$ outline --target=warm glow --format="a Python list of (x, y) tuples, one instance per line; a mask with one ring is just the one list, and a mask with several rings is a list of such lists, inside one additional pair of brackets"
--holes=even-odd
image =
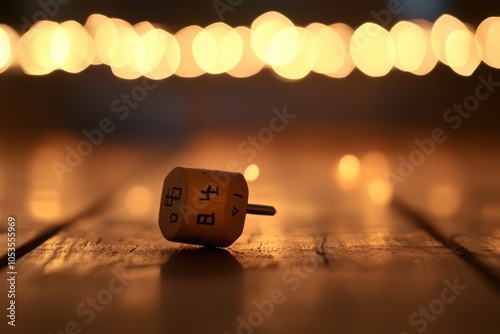
[(180, 61), (180, 48), (174, 36), (163, 30), (159, 29), (152, 29), (140, 37), (135, 53), (135, 65), (140, 73), (145, 76), (152, 79), (159, 80), (164, 79), (174, 74), (177, 69), (178, 69)]
[(386, 179), (377, 179), (372, 181), (369, 185), (368, 192), (370, 198), (375, 204), (380, 205), (387, 205), (390, 201), (392, 199), (392, 195), (393, 191), (391, 186)]
[(484, 20), (478, 27), (476, 33), (476, 38), (478, 53), (483, 61), (490, 66), (496, 68), (500, 68), (500, 17), (491, 17)]
[(15, 60), (15, 50), (16, 52), (15, 46), (17, 42), (18, 38), (17, 34), (14, 29), (8, 26), (0, 24), (0, 73), (1, 73), (8, 69)]
[(241, 78), (249, 77), (259, 72), (264, 66), (264, 62), (259, 58), (257, 56), (252, 48), (251, 43), (251, 31), (248, 27), (240, 26), (235, 28), (235, 30), (239, 35), (242, 41), (242, 55), (237, 65), (227, 71), (228, 74), (234, 77)]
[(141, 186), (136, 186), (129, 190), (126, 195), (125, 200), (125, 207), (129, 213), (135, 216), (143, 216), (150, 212), (152, 205), (152, 196), (151, 192), (148, 188)]
[(402, 21), (392, 27), (390, 34), (396, 46), (397, 53), (394, 66), (403, 71), (407, 71), (409, 72), (417, 70), (421, 65), (427, 53), (427, 39), (426, 32), (416, 24), (410, 22)]
[(277, 66), (289, 64), (295, 60), (300, 51), (304, 36), (303, 30), (292, 26), (280, 30), (274, 34), (269, 44), (268, 45), (266, 58), (270, 66)]
[[(61, 52), (65, 52), (66, 48), (60, 44), (64, 44), (65, 39), (57, 40), (57, 37), (61, 37), (61, 33), (53, 34), (61, 28), (57, 23), (48, 21), (38, 21), (32, 28), (19, 39), (18, 46), (18, 55), (21, 67), (26, 73), (34, 75), (42, 75), (47, 74), (57, 69), (58, 65), (52, 54), (59, 48)], [(55, 34), (56, 39), (52, 39)]]
[(443, 185), (433, 188), (431, 191), (428, 198), (428, 205), (430, 213), (439, 217), (445, 218), (451, 216), (457, 212), (461, 204), (461, 196), (456, 188), (447, 185)]
[(498, 204), (486, 204), (484, 205), (483, 205), (480, 211), (480, 215), (483, 221), (490, 223), (500, 221), (500, 205)]
[(470, 76), (478, 66), (481, 60), (476, 51), (475, 34), (467, 30), (457, 30), (450, 33), (446, 41), (445, 54), (449, 66), (457, 73), (464, 76)]
[(110, 58), (115, 54), (118, 49), (119, 40), (118, 29), (111, 19), (98, 14), (90, 16), (85, 27), (94, 40), (96, 57), (99, 60), (94, 63), (103, 63), (109, 65), (110, 63)]
[(95, 53), (93, 41), (84, 28), (84, 27), (75, 21), (68, 21), (62, 23), (60, 26), (67, 38), (67, 52), (65, 58), (61, 61), (59, 65), (61, 69), (67, 72), (74, 73), (80, 72), (89, 66), (93, 62)]
[(500, 69), (500, 17), (488, 17), (476, 29), (445, 13), (434, 24), (425, 20), (402, 21), (395, 23), (390, 32), (375, 23), (364, 23), (355, 30), (343, 23), (327, 25), (317, 22), (312, 23), (305, 27), (296, 27), (285, 15), (271, 11), (258, 16), (252, 23), (251, 28), (242, 26), (234, 28), (220, 21), (203, 28), (194, 25), (183, 28), (174, 35), (145, 21), (133, 25), (121, 19), (95, 14), (89, 16), (83, 28), (76, 20), (60, 23), (44, 20), (38, 21), (21, 37), (10, 27), (0, 24), (0, 73), (13, 66), (20, 66), (25, 73), (32, 75), (43, 75), (59, 69), (72, 73), (79, 73), (90, 65), (104, 64), (109, 66), (115, 76), (125, 79), (135, 79), (141, 76), (161, 80), (175, 74), (181, 77), (194, 78), (206, 73), (215, 74), (225, 73), (238, 78), (245, 78), (256, 74), (264, 67), (270, 68), (281, 77), (290, 80), (300, 80), (312, 71), (333, 78), (344, 78), (356, 67), (365, 74), (372, 77), (386, 76), (393, 67), (421, 76), (429, 73), (435, 66), (438, 60), (460, 75), (470, 76), (482, 60), (490, 66)]
[(141, 74), (137, 69), (131, 66), (131, 64), (127, 64), (127, 65), (121, 67), (117, 67), (113, 66), (111, 68), (112, 72), (116, 77), (127, 80), (133, 80), (138, 78), (142, 75)]
[(254, 20), (251, 27), (251, 45), (256, 55), (264, 62), (269, 65), (274, 66), (289, 62), (295, 57), (298, 45), (298, 39), (297, 32), (292, 22), (282, 14), (271, 11), (263, 14)]
[(130, 24), (124, 20), (113, 18), (109, 18), (99, 15), (89, 17), (86, 26), (87, 31), (93, 36), (95, 44), (95, 53), (98, 60), (93, 63), (103, 63), (109, 65), (116, 76), (125, 79), (135, 79), (142, 74), (131, 66), (131, 62), (135, 53), (135, 48), (139, 37)]
[(53, 144), (43, 144), (38, 147), (34, 153), (32, 159), (27, 177), (30, 183), (30, 187), (27, 199), (26, 205), (31, 215), (38, 220), (42, 221), (53, 222), (62, 216), (63, 209), (67, 209), (61, 204), (64, 197), (63, 190), (64, 183), (60, 182), (57, 178), (52, 167), (53, 161), (64, 161), (65, 157), (65, 152), (59, 148), (55, 148)]
[(132, 58), (135, 52), (135, 48), (138, 40), (138, 35), (130, 24), (124, 20), (112, 18), (111, 21), (114, 25), (116, 30), (117, 35), (117, 39), (112, 43), (117, 45), (114, 45), (108, 52), (109, 58), (109, 62), (110, 66), (115, 67), (122, 67), (128, 65)]
[(260, 169), (259, 169), (258, 165), (254, 164), (250, 164), (252, 165), (247, 166), (244, 172), (244, 176), (245, 178), (248, 182), (255, 181), (258, 177), (260, 173)]
[(380, 178), (384, 177), (389, 170), (389, 163), (385, 155), (378, 151), (370, 151), (362, 157), (361, 162), (364, 177), (371, 179)]
[(240, 35), (231, 27), (221, 22), (217, 22), (200, 31), (195, 37), (192, 44), (192, 49), (194, 58), (198, 65), (206, 72), (212, 74), (219, 74), (227, 71), (235, 67), (241, 59), (242, 54), (243, 44)]
[(294, 30), (298, 41), (295, 55), (290, 61), (272, 66), (273, 70), (279, 75), (284, 78), (292, 80), (300, 79), (306, 76), (310, 72), (319, 56), (320, 52), (320, 47), (319, 40), (315, 38), (315, 34), (308, 30), (303, 28), (288, 28), (280, 32), (281, 33), (290, 29)]
[(52, 32), (50, 40), (50, 52), (52, 59), (57, 66), (59, 68), (64, 61), (65, 61), (68, 56), (69, 52), (69, 40), (68, 36), (63, 28), (58, 25)]
[(440, 61), (448, 66), (448, 61), (446, 55), (446, 46), (448, 38), (452, 32), (457, 31), (468, 31), (466, 25), (456, 18), (448, 14), (444, 14), (436, 20), (433, 26), (431, 34), (431, 38), (432, 48), (439, 61)]
[(109, 64), (114, 74), (119, 77), (125, 79), (135, 79), (141, 76), (141, 72), (136, 68), (134, 61), (135, 52), (139, 37), (135, 30), (133, 28), (128, 22), (118, 19), (112, 18), (111, 21), (114, 25), (116, 29), (117, 37), (116, 41), (108, 52), (109, 58)]
[(155, 29), (155, 28), (150, 22), (146, 21), (143, 21), (133, 25), (133, 27), (132, 27), (137, 34), (138, 36), (142, 36), (150, 31)]
[(149, 22), (140, 22), (132, 27), (139, 38), (138, 38), (134, 52), (133, 58), (129, 64), (131, 67), (143, 75), (149, 72), (156, 66), (157, 66), (163, 53), (162, 51), (165, 47), (164, 42), (160, 37), (160, 29), (156, 30)]
[(342, 177), (347, 180), (352, 180), (358, 177), (360, 170), (360, 164), (359, 160), (356, 156), (349, 154), (342, 157), (339, 162), (338, 169), (339, 167), (339, 172)]
[(338, 166), (336, 170), (336, 176), (340, 186), (345, 189), (350, 189), (357, 185), (358, 180), (360, 171), (360, 162), (358, 158), (352, 154), (348, 154), (343, 156), (339, 161)]
[(96, 65), (104, 63), (101, 59), (99, 54), (97, 54), (98, 50), (96, 49), (98, 49), (96, 45), (96, 34), (100, 26), (104, 21), (109, 20), (106, 16), (99, 14), (93, 14), (88, 17), (84, 27), (86, 31), (89, 35), (93, 43), (94, 47), (94, 52), (95, 54), (93, 60), (91, 64)]
[(396, 56), (396, 48), (390, 34), (381, 26), (371, 23), (366, 23), (356, 29), (352, 37), (350, 46), (351, 54), (354, 64), (364, 73), (369, 76), (378, 77), (386, 75), (393, 67)]
[(414, 20), (413, 22), (421, 28), (425, 32), (426, 46), (426, 51), (424, 56), (420, 65), (417, 69), (411, 70), (410, 72), (416, 75), (422, 76), (428, 74), (436, 65), (438, 60), (432, 48), (431, 36), (433, 24), (425, 20)]
[(351, 27), (343, 23), (338, 23), (328, 26), (331, 28), (342, 38), (342, 44), (338, 47), (341, 49), (340, 53), (336, 54), (336, 57), (340, 57), (342, 61), (342, 65), (338, 70), (331, 72), (325, 73), (327, 76), (335, 78), (343, 78), (350, 74), (355, 67), (349, 50), (350, 46), (350, 42), (354, 31)]
[(48, 189), (46, 190), (35, 190), (30, 193), (28, 203), (29, 201), (29, 210), (33, 217), (38, 219), (47, 221), (56, 219), (60, 215), (61, 211), (61, 205), (59, 193), (53, 189)]
[(307, 30), (314, 34), (314, 38), (319, 48), (319, 51), (317, 59), (314, 64), (312, 69), (314, 72), (323, 74), (334, 73), (342, 67), (345, 61), (346, 50), (345, 47), (344, 42), (340, 34), (331, 27), (318, 23), (312, 23), (306, 27)]
[(193, 46), (193, 40), (202, 29), (201, 27), (194, 25), (185, 28), (176, 33), (175, 37), (178, 43), (180, 51), (180, 62), (178, 67), (175, 73), (177, 76), (190, 78), (199, 76), (205, 73), (205, 72), (197, 63), (194, 58), (193, 53), (192, 44)]

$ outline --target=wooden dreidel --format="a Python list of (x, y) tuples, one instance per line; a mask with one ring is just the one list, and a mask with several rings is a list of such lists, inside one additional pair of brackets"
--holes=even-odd
[(165, 177), (161, 198), (159, 218), (159, 226), (164, 237), (169, 241), (207, 246), (226, 247), (232, 244), (242, 233), (246, 214), (274, 215), (277, 211), (271, 206), (248, 204), (248, 186), (242, 174), (222, 171), (176, 167)]

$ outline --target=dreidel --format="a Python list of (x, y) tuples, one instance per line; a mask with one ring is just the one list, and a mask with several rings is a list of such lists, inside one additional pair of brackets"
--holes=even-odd
[(166, 239), (174, 242), (219, 247), (227, 247), (237, 240), (243, 230), (246, 214), (274, 215), (276, 211), (274, 207), (264, 205), (248, 204), (248, 197), (249, 193), (247, 184), (243, 175), (239, 173), (214, 170), (199, 169), (180, 167), (176, 167), (165, 177), (161, 198), (159, 217), (159, 224), (161, 232)]

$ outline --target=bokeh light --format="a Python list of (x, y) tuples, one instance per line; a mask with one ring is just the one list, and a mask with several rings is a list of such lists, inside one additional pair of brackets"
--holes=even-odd
[(335, 174), (338, 182), (342, 189), (352, 189), (357, 185), (359, 177), (360, 171), (360, 162), (356, 155), (348, 154), (341, 157), (335, 169)]
[(470, 76), (478, 66), (481, 60), (477, 53), (474, 33), (468, 30), (458, 30), (451, 32), (446, 41), (445, 50), (445, 55), (449, 66), (457, 73), (463, 76)]
[(34, 75), (42, 75), (47, 74), (57, 69), (67, 55), (69, 46), (68, 40), (64, 31), (57, 22), (46, 21), (38, 21), (33, 25), (31, 29), (20, 38), (18, 42), (18, 52), (20, 64), (22, 68), (26, 73)]
[(197, 63), (193, 55), (193, 40), (202, 29), (201, 27), (194, 25), (184, 28), (175, 34), (175, 37), (178, 43), (180, 52), (180, 61), (176, 71), (175, 72), (176, 75), (182, 77), (191, 78), (199, 76), (205, 73), (205, 72)]
[(312, 68), (313, 72), (324, 74), (334, 73), (340, 70), (345, 61), (346, 50), (343, 39), (339, 33), (331, 27), (320, 23), (312, 23), (306, 27), (307, 30), (314, 34), (314, 38), (319, 48), (317, 58)]
[(251, 28), (243, 26), (233, 28), (222, 22), (211, 24), (204, 29), (195, 25), (186, 27), (173, 34), (146, 21), (132, 24), (123, 20), (99, 14), (90, 15), (83, 26), (74, 20), (60, 23), (44, 20), (36, 22), (25, 34), (19, 37), (13, 28), (0, 24), (0, 73), (11, 67), (19, 65), (24, 72), (31, 75), (44, 75), (58, 69), (71, 73), (79, 73), (90, 65), (104, 64), (109, 66), (115, 76), (125, 79), (133, 79), (143, 76), (153, 79), (161, 80), (175, 74), (181, 77), (193, 78), (206, 73), (215, 74), (226, 73), (237, 78), (245, 78), (257, 74), (263, 67), (270, 68), (281, 78), (292, 80), (302, 79), (312, 71), (333, 78), (345, 78), (355, 67), (370, 77), (379, 77), (387, 75), (393, 67), (421, 76), (427, 74), (435, 67), (438, 60), (462, 76), (470, 76), (480, 64), (481, 60), (490, 66), (500, 69), (500, 17), (490, 17), (482, 21), (477, 30), (448, 14), (444, 14), (433, 23), (421, 19), (397, 22), (389, 32), (381, 26), (370, 22), (362, 24), (355, 30), (343, 23), (326, 24), (315, 22), (304, 27), (296, 27), (290, 19), (278, 12), (270, 11), (259, 16), (252, 23)]
[(350, 49), (352, 58), (355, 65), (364, 73), (369, 76), (378, 77), (386, 75), (392, 68), (394, 64), (396, 56), (396, 48), (390, 34), (382, 27), (373, 23), (365, 23), (355, 30), (351, 40)]
[(59, 181), (54, 173), (52, 166), (53, 161), (64, 161), (65, 155), (63, 150), (56, 148), (51, 144), (44, 143), (35, 150), (29, 172), (30, 190), (27, 199), (27, 207), (32, 217), (42, 222), (53, 222), (62, 216), (63, 212), (63, 207), (62, 203), (63, 197), (63, 188), (64, 184)]
[(413, 74), (421, 76), (425, 75), (432, 71), (432, 70), (436, 65), (438, 61), (437, 57), (434, 52), (432, 48), (432, 43), (431, 39), (432, 29), (433, 26), (431, 22), (424, 20), (413, 20), (413, 22), (421, 28), (425, 32), (426, 46), (426, 51), (419, 68), (409, 71)]
[(363, 176), (369, 179), (373, 179), (385, 177), (386, 174), (389, 170), (389, 162), (386, 156), (382, 153), (378, 151), (370, 151), (364, 155), (361, 159), (360, 165), (363, 171)]
[[(319, 41), (315, 36), (315, 34), (307, 29), (291, 27), (279, 32), (289, 35), (289, 36), (296, 35), (297, 45), (294, 56), (289, 61), (272, 66), (273, 70), (279, 75), (285, 79), (294, 80), (302, 79), (311, 71), (317, 60), (321, 51)], [(292, 33), (288, 32), (290, 29), (295, 31)]]
[(234, 77), (241, 78), (249, 77), (259, 72), (263, 67), (264, 63), (261, 59), (257, 57), (251, 45), (251, 31), (248, 27), (240, 26), (235, 28), (235, 30), (239, 35), (242, 41), (242, 54), (239, 62), (232, 68), (227, 71), (228, 74)]
[[(56, 24), (51, 32), (50, 41), (50, 55), (52, 60), (56, 66), (55, 68), (60, 68), (61, 65), (68, 57), (70, 47), (69, 43), (69, 38), (64, 29), (60, 25)], [(41, 50), (42, 48), (40, 47), (36, 50)]]
[(483, 62), (492, 67), (496, 68), (500, 68), (500, 17), (490, 17), (481, 22), (477, 29), (476, 34), (477, 50)]
[(372, 180), (369, 185), (368, 192), (369, 196), (373, 203), (380, 205), (388, 205), (392, 198), (393, 190), (391, 186), (387, 180), (382, 178)]
[(112, 40), (112, 48), (108, 51), (109, 59), (109, 64), (114, 74), (118, 77), (125, 79), (135, 79), (141, 76), (141, 72), (136, 68), (134, 61), (135, 51), (138, 43), (139, 37), (133, 27), (127, 22), (123, 20), (113, 18), (109, 19), (116, 29), (116, 40)]
[(410, 72), (415, 71), (420, 68), (428, 51), (426, 32), (416, 24), (406, 21), (402, 21), (394, 25), (390, 32), (390, 34), (396, 46), (397, 54), (396, 53), (395, 65), (399, 70)]
[(96, 36), (97, 32), (102, 24), (109, 19), (105, 16), (101, 14), (91, 14), (87, 19), (84, 25), (85, 30), (89, 35), (93, 42), (94, 46), (94, 50), (95, 54), (91, 64), (96, 65), (102, 64), (104, 63), (101, 58), (102, 56), (100, 53), (102, 48), (98, 48)]
[(448, 61), (446, 55), (446, 44), (449, 37), (452, 32), (457, 31), (468, 31), (466, 25), (456, 18), (448, 14), (444, 14), (436, 20), (433, 26), (431, 34), (431, 38), (432, 48), (439, 61), (440, 61), (448, 66)]
[(346, 24), (342, 23), (336, 23), (329, 26), (341, 37), (343, 43), (339, 47), (341, 50), (340, 54), (337, 54), (337, 56), (341, 57), (342, 63), (341, 67), (337, 70), (332, 72), (326, 73), (325, 74), (330, 77), (337, 78), (343, 78), (349, 75), (355, 67), (355, 66), (350, 53), (350, 43), (354, 30)]
[(262, 61), (271, 66), (275, 66), (289, 62), (294, 58), (297, 52), (298, 42), (297, 30), (291, 21), (283, 15), (277, 12), (272, 11), (263, 14), (254, 20), (251, 26), (251, 44), (255, 53)]
[(109, 58), (109, 65), (112, 67), (123, 67), (127, 65), (132, 59), (138, 38), (137, 34), (133, 28), (129, 23), (125, 21), (120, 19), (113, 18), (109, 20), (116, 28), (111, 30), (116, 32), (116, 36), (112, 36), (111, 43), (112, 43), (112, 47), (108, 49), (107, 55)]
[(87, 21), (86, 28), (93, 38), (95, 46), (95, 52), (97, 60), (95, 63), (103, 63), (109, 65), (112, 57), (118, 50), (119, 38), (119, 33), (116, 26), (112, 20), (104, 16), (96, 14), (89, 17)]
[(192, 46), (192, 50), (193, 56), (197, 64), (206, 72), (212, 74), (218, 74), (223, 73), (235, 67), (242, 57), (243, 43), (239, 34), (231, 27), (221, 22), (217, 22), (198, 32), (193, 41)]
[(129, 65), (133, 69), (142, 75), (151, 79), (159, 80), (164, 79), (174, 74), (178, 67), (180, 62), (180, 48), (174, 36), (162, 29), (158, 29), (148, 22), (142, 22), (133, 26), (133, 27), (139, 37), (135, 47), (133, 59)]
[(67, 21), (60, 25), (61, 29), (64, 33), (67, 39), (67, 51), (64, 58), (59, 65), (62, 70), (72, 73), (77, 73), (82, 71), (86, 68), (94, 61), (95, 51), (93, 40), (79, 23), (75, 21)]
[(36, 189), (30, 192), (28, 199), (29, 203), (29, 211), (33, 217), (42, 221), (49, 221), (54, 220), (60, 216), (61, 210), (61, 206), (60, 195), (58, 191), (50, 187), (45, 188), (41, 182), (34, 186), (41, 189)]
[(254, 181), (259, 177), (260, 171), (260, 170), (257, 164), (251, 164), (245, 168), (244, 175), (245, 179), (249, 182)]
[(16, 46), (18, 38), (16, 31), (12, 28), (6, 25), (0, 24), (0, 74), (6, 70), (15, 63), (16, 57)]
[(428, 208), (431, 214), (442, 218), (446, 218), (451, 216), (455, 214), (458, 210), (461, 204), (462, 199), (460, 194), (458, 190), (454, 187), (450, 185), (440, 185), (431, 189), (431, 190), (428, 196)]
[(151, 211), (153, 197), (151, 191), (147, 188), (143, 186), (135, 186), (128, 191), (125, 198), (125, 207), (128, 212), (134, 216), (143, 216), (147, 214)]

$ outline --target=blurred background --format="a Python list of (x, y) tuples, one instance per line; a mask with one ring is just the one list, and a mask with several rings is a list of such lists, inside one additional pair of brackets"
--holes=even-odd
[[(246, 78), (238, 80), (226, 74), (216, 75), (201, 75), (194, 80), (173, 75), (159, 85), (133, 111), (133, 117), (122, 125), (109, 137), (150, 140), (154, 143), (157, 138), (183, 140), (192, 133), (205, 129), (212, 131), (230, 131), (263, 123), (272, 107), (287, 105), (292, 109), (300, 112), (300, 124), (319, 123), (336, 132), (349, 124), (354, 132), (366, 126), (377, 132), (404, 134), (422, 126), (438, 127), (444, 111), (467, 96), (474, 90), (477, 77), (495, 71), (482, 62), (470, 77), (459, 75), (439, 61), (435, 68), (425, 76), (417, 76), (395, 70), (377, 79), (371, 79), (355, 68), (346, 78), (336, 79), (313, 73), (300, 80), (288, 82), (268, 69)], [(205, 27), (222, 19), (231, 27), (250, 26), (259, 15), (272, 10), (282, 13), (296, 25), (305, 26), (316, 21), (328, 25), (341, 22), (355, 29), (366, 22), (377, 23), (388, 30), (401, 20), (424, 19), (433, 22), (444, 13), (452, 15), (475, 29), (486, 18), (499, 15), (500, 5), (490, 1), (394, 1), (396, 15), (392, 13), (387, 1), (362, 1), (349, 3), (337, 1), (236, 1), (237, 6), (217, 7), (214, 1), (175, 2), (151, 1), (125, 5), (119, 2), (107, 1), (96, 3), (77, 1), (19, 1), (3, 1), (0, 10), (0, 22), (11, 26), (19, 33), (24, 32), (37, 20), (46, 18), (58, 22), (74, 20), (83, 25), (91, 14), (97, 13), (113, 18), (119, 18), (133, 24), (147, 20), (173, 34), (190, 25)], [(123, 93), (129, 93), (134, 86), (142, 83), (142, 78), (134, 80), (121, 80), (112, 74), (108, 66), (91, 66), (75, 75), (59, 70), (41, 76), (24, 75), (18, 66), (3, 73), (1, 79), (3, 99), (2, 124), (2, 136), (39, 137), (60, 129), (80, 133), (82, 129), (94, 126), (102, 117), (112, 115), (110, 104)], [(482, 135), (496, 129), (497, 115), (488, 108), (497, 101), (494, 97), (485, 103), (478, 115), (468, 119), (461, 130), (461, 136), (470, 131)]]
[[(494, 42), (498, 37), (499, 25), (495, 20), (484, 22), (475, 39), (473, 33), (485, 19), (500, 14), (499, 4), (489, 1), (363, 1), (353, 2), (323, 1), (207, 1), (183, 2), (148, 1), (124, 5), (120, 2), (47, 1), (3, 1), (0, 5), (0, 20), (13, 39), (11, 28), (20, 36), (42, 18), (57, 22), (76, 20), (96, 40), (95, 49), (86, 64), (65, 72), (62, 59), (59, 65), (37, 65), (36, 52), (30, 56), (37, 47), (24, 42), (38, 40), (31, 35), (20, 39), (18, 50), (0, 76), (2, 104), (0, 127), (3, 190), (17, 189), (21, 195), (30, 189), (29, 168), (38, 155), (45, 156), (45, 166), (52, 182), (60, 181), (56, 169), (66, 176), (71, 176), (70, 170), (52, 162), (63, 162), (69, 151), (86, 138), (83, 132), (94, 133), (98, 146), (92, 144), (90, 157), (82, 160), (81, 169), (88, 168), (84, 161), (96, 159), (94, 155), (120, 147), (126, 150), (156, 149), (166, 157), (173, 152), (181, 152), (189, 144), (219, 156), (224, 163), (209, 165), (226, 170), (226, 161), (237, 160), (241, 172), (254, 158), (245, 145), (239, 145), (268, 125), (274, 109), (286, 109), (296, 117), (291, 126), (270, 139), (283, 146), (276, 154), (289, 154), (299, 160), (302, 153), (313, 148), (331, 155), (332, 169), (342, 155), (353, 153), (360, 156), (373, 150), (382, 151), (393, 172), (399, 165), (398, 155), (409, 155), (415, 147), (414, 140), (428, 138), (435, 128), (443, 128), (448, 140), (437, 150), (467, 161), (471, 158), (463, 154), (465, 149), (484, 151), (492, 155), (499, 139), (498, 132), (499, 118), (496, 107), (500, 98), (493, 92), (471, 115), (445, 120), (446, 112), (474, 93), (481, 79), (496, 81), (499, 54)], [(112, 17), (124, 20), (114, 24), (130, 24), (143, 33), (153, 26), (164, 30), (181, 41), (178, 32), (192, 25), (204, 27), (221, 20), (232, 27), (243, 26), (250, 27), (259, 16), (270, 11), (278, 11), (297, 26), (306, 26), (314, 22), (326, 25), (342, 22), (353, 29), (342, 35), (342, 27), (336, 27), (342, 50), (338, 63), (331, 73), (318, 67), (308, 68), (297, 75), (259, 62), (254, 70), (239, 75), (227, 69), (220, 74), (206, 74), (183, 49), (175, 64), (158, 76), (130, 72), (122, 63), (103, 58), (99, 51), (112, 43), (111, 37), (96, 30), (104, 20)], [(408, 34), (402, 39), (397, 56), (377, 55), (367, 47), (354, 65), (350, 58), (350, 48), (357, 48), (356, 41), (348, 45), (353, 32), (366, 22), (371, 22), (388, 31), (400, 21), (420, 19), (421, 36)], [(418, 53), (431, 55), (427, 62), (406, 71), (401, 59), (407, 48), (406, 54)], [(429, 26), (444, 14), (450, 14), (440, 24), (442, 38), (431, 48)], [(454, 29), (467, 29), (472, 34), (454, 44), (445, 40)], [(109, 128), (102, 138), (93, 132), (104, 120)], [(7, 204), (22, 203), (24, 196), (15, 199), (10, 194), (2, 200)], [(228, 157), (219, 155), (221, 141), (232, 152)], [(199, 167), (211, 159), (207, 157), (191, 162)], [(57, 158), (49, 159), (43, 147), (49, 147)], [(446, 61), (446, 55), (457, 55), (454, 65)], [(44, 25), (39, 22), (32, 31), (44, 31)], [(265, 152), (274, 151), (278, 145), (270, 144)], [(37, 45), (47, 45), (41, 36)], [(213, 138), (198, 143), (200, 137)], [(391, 30), (391, 37), (402, 35)], [(115, 53), (128, 54), (126, 48)], [(104, 177), (109, 173), (97, 173)]]

